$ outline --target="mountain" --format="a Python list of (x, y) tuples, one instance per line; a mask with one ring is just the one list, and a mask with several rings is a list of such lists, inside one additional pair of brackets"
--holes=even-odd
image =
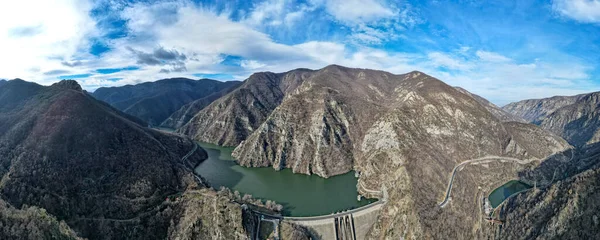
[(502, 107), (502, 109), (514, 115), (522, 118), (529, 122), (537, 123), (550, 114), (558, 109), (563, 107), (574, 103), (584, 95), (577, 95), (575, 96), (557, 96), (549, 98), (541, 99), (535, 99), (525, 100), (508, 104)]
[(10, 239), (16, 234), (26, 231), (34, 238), (51, 239), (72, 238), (71, 229), (80, 237), (91, 239), (165, 239), (172, 235), (205, 239), (212, 239), (219, 235), (231, 240), (246, 233), (241, 218), (243, 211), (241, 207), (195, 181), (191, 169), (207, 157), (205, 152), (189, 139), (145, 128), (143, 121), (119, 111), (85, 93), (75, 81), (63, 81), (47, 87), (20, 80), (12, 80), (0, 87), (0, 163), (0, 222), (8, 221), (11, 231), (0, 231), (0, 239)]
[(171, 79), (165, 79), (154, 82), (148, 82), (135, 85), (129, 85), (118, 87), (99, 88), (93, 94), (94, 97), (110, 104), (116, 108), (124, 112), (137, 117), (150, 124), (158, 126), (172, 114), (186, 104), (198, 99), (204, 98), (212, 94), (238, 85), (240, 83), (235, 81), (229, 82), (224, 82), (208, 79), (194, 80), (183, 78), (173, 78)]
[(600, 193), (600, 144), (596, 143), (584, 146), (570, 153), (553, 155), (536, 168), (522, 172), (522, 179), (531, 182), (536, 181), (539, 187), (520, 193), (509, 199), (500, 206), (501, 217), (505, 223), (499, 236), (502, 239), (597, 239), (600, 222), (598, 214)]
[(1, 86), (7, 82), (6, 80), (0, 79), (0, 86)]
[(490, 102), (486, 99), (478, 95), (472, 93), (460, 87), (454, 87), (463, 94), (467, 94), (473, 98), (483, 106), (491, 113), (497, 118), (501, 120), (502, 121), (508, 122), (512, 121), (517, 122), (527, 122), (527, 121), (518, 116), (512, 114), (506, 111), (501, 108)]
[(576, 102), (558, 109), (542, 120), (539, 124), (541, 127), (563, 137), (574, 146), (580, 146), (593, 143), (600, 141), (600, 92), (582, 95)]
[(279, 74), (267, 72), (256, 73), (250, 76), (241, 86), (225, 96), (213, 102), (204, 108), (193, 117), (190, 121), (179, 129), (178, 132), (191, 137), (197, 140), (227, 146), (236, 146), (254, 131), (283, 100), (285, 96), (292, 92), (307, 78), (314, 72), (305, 68), (296, 70)]
[[(512, 154), (528, 157), (543, 157), (568, 146), (563, 140), (529, 124), (505, 124), (472, 97), (420, 72), (398, 75), (379, 71), (347, 68), (333, 65), (314, 73), (308, 78), (272, 112), (264, 123), (236, 148), (233, 154), (241, 165), (256, 167), (272, 166), (277, 169), (290, 168), (295, 172), (318, 175), (327, 177), (351, 171), (360, 162), (372, 157), (387, 158), (380, 154), (389, 150), (388, 158), (398, 163), (407, 161), (401, 157), (405, 148), (414, 148), (419, 144), (427, 144), (418, 148), (448, 149), (455, 152), (457, 158), (451, 163), (480, 152), (494, 153), (495, 155)], [(531, 130), (533, 140), (542, 135), (549, 146), (542, 147), (532, 141), (518, 141), (523, 131), (511, 131), (517, 127)], [(459, 142), (455, 138), (466, 138)], [(405, 140), (399, 141), (399, 135)], [(439, 148), (431, 147), (437, 144)], [(491, 149), (477, 149), (486, 147)], [(488, 143), (483, 145), (477, 142)]]
[(568, 97), (554, 97), (545, 99), (533, 100), (527, 100), (507, 105), (504, 109), (511, 111), (515, 114), (519, 114), (529, 116), (536, 116), (531, 121), (543, 128), (561, 136), (574, 146), (582, 146), (600, 141), (600, 92), (585, 94)]
[[(372, 239), (426, 238), (439, 239), (470, 239), (485, 236), (485, 227), (477, 224), (480, 216), (476, 196), (514, 178), (525, 168), (537, 166), (544, 157), (571, 147), (564, 140), (532, 124), (512, 122), (490, 110), (491, 104), (482, 104), (480, 99), (450, 86), (421, 72), (414, 72), (398, 75), (376, 70), (346, 68), (341, 66), (332, 65), (316, 71), (296, 70), (281, 74), (261, 73), (253, 75), (240, 88), (202, 110), (182, 130), (196, 139), (226, 145), (238, 145), (232, 153), (240, 165), (251, 167), (271, 166), (276, 169), (291, 168), (293, 172), (328, 177), (354, 170), (359, 174), (358, 190), (362, 196), (382, 198), (374, 192), (384, 191), (388, 198), (377, 221), (369, 233)], [(437, 206), (444, 197), (449, 178), (455, 165), (471, 159), (477, 159), (489, 155), (524, 159), (522, 165), (511, 161), (488, 161), (483, 165), (475, 164), (460, 171), (453, 188), (457, 192), (445, 208)], [(281, 91), (282, 80), (294, 73), (297, 77), (293, 91)]]
[(195, 115), (211, 103), (216, 100), (226, 95), (241, 85), (241, 82), (232, 82), (232, 86), (223, 90), (214, 93), (207, 96), (194, 101), (183, 106), (175, 112), (161, 124), (161, 127), (176, 129), (180, 128), (190, 121)]

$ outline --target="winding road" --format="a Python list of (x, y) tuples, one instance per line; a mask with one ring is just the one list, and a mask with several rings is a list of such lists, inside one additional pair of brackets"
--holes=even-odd
[(503, 161), (513, 161), (518, 163), (519, 164), (526, 164), (539, 159), (524, 160), (513, 158), (508, 157), (492, 156), (487, 156), (485, 157), (464, 161), (454, 167), (453, 171), (448, 184), (447, 189), (444, 200), (440, 203), (437, 205), (442, 208), (449, 202), (454, 179), (457, 172), (460, 168), (466, 165), (479, 162), (494, 161), (492, 160)]

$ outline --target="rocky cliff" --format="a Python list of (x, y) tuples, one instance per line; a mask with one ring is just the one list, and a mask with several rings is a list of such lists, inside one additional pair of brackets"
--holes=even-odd
[(264, 72), (254, 74), (244, 81), (243, 85), (233, 91), (225, 96), (217, 100), (197, 113), (189, 122), (177, 131), (198, 140), (225, 146), (236, 146), (262, 124), (268, 116), (283, 100), (286, 95), (294, 90), (308, 77), (312, 74), (312, 70), (302, 69), (279, 74)]

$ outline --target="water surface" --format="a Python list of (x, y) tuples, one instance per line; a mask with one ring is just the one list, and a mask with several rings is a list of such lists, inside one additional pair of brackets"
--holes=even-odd
[(488, 197), (493, 208), (495, 208), (502, 203), (505, 199), (518, 192), (531, 188), (532, 187), (520, 181), (516, 180), (512, 180), (499, 187), (490, 193), (489, 197)]
[(231, 155), (233, 148), (229, 147), (222, 147), (205, 143), (198, 143), (208, 152), (208, 158), (195, 169), (197, 173), (206, 179), (214, 188), (219, 189), (222, 185), (242, 194), (250, 194), (257, 198), (273, 200), (284, 206), (284, 215), (293, 216), (312, 216), (328, 214), (342, 210), (350, 209), (363, 206), (375, 200), (367, 200), (357, 201), (356, 179), (353, 172), (324, 179), (315, 175), (294, 174), (290, 169), (276, 171), (272, 168), (248, 168), (237, 165)]

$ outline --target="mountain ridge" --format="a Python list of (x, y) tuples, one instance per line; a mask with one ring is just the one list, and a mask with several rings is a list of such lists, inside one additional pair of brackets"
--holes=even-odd
[(98, 99), (106, 102), (124, 112), (137, 117), (155, 126), (159, 125), (175, 112), (185, 105), (198, 99), (204, 98), (212, 94), (237, 85), (240, 82), (234, 81), (223, 82), (216, 80), (206, 79), (194, 80), (186, 78), (172, 78), (168, 79), (164, 79), (153, 82), (149, 82), (133, 85), (128, 85), (117, 87), (99, 88), (91, 94)]
[[(129, 119), (135, 119), (119, 111), (81, 91), (79, 85), (72, 81), (63, 81), (48, 87), (22, 81), (10, 81), (0, 88), (0, 149), (0, 174), (1, 178), (0, 197), (17, 209), (27, 205), (40, 207), (58, 219), (63, 220), (82, 237), (93, 239), (111, 238), (110, 232), (136, 228), (134, 222), (110, 227), (98, 221), (89, 221), (85, 219), (127, 219), (139, 217), (153, 207), (162, 205), (166, 196), (185, 191), (188, 186), (197, 186), (192, 175), (181, 163), (181, 158), (192, 150), (195, 143), (184, 138), (149, 129)], [(188, 159), (194, 166), (206, 158), (206, 153), (201, 149), (192, 153)], [(142, 239), (167, 233), (161, 226), (135, 236)], [(168, 218), (153, 217), (156, 221), (168, 226)], [(102, 231), (107, 235), (96, 235)]]
[(600, 122), (598, 118), (600, 111), (598, 107), (600, 103), (600, 92), (591, 92), (593, 93), (583, 94), (572, 96), (560, 96), (542, 99), (526, 100), (510, 104), (505, 107), (506, 111), (511, 111), (517, 115), (527, 116), (529, 121), (564, 138), (573, 145), (578, 147), (600, 141)]

